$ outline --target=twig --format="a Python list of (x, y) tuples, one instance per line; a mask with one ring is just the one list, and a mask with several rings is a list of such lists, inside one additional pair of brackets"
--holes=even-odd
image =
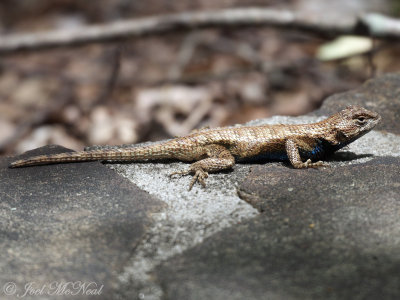
[(91, 108), (107, 102), (110, 102), (110, 97), (111, 97), (117, 81), (119, 74), (120, 69), (121, 51), (119, 45), (112, 50), (112, 55), (110, 73), (106, 83), (105, 82), (104, 87), (97, 99), (98, 100), (94, 101), (91, 105)]
[(367, 52), (366, 55), (367, 59), (368, 71), (368, 77), (371, 78), (375, 77), (376, 73), (376, 65), (374, 62), (374, 55), (376, 52), (376, 42), (374, 38), (372, 41), (372, 50)]
[(140, 37), (146, 35), (157, 35), (182, 29), (187, 30), (192, 30), (197, 28), (216, 27), (270, 26), (292, 28), (317, 34), (328, 35), (356, 34), (380, 38), (389, 38), (400, 39), (400, 20), (392, 19), (382, 15), (372, 14), (367, 14), (357, 19), (340, 20), (340, 22), (328, 22), (324, 16), (310, 18), (310, 17), (297, 12), (264, 8), (235, 8), (216, 11), (200, 12), (189, 12), (121, 21), (100, 25), (87, 26), (74, 30), (57, 30), (44, 32), (6, 35), (0, 37), (0, 54), (13, 53), (21, 50), (32, 51), (47, 48), (73, 46), (97, 42), (106, 42), (129, 38)]
[(173, 80), (177, 80), (181, 77), (183, 72), (185, 68), (192, 58), (201, 37), (198, 32), (192, 32), (185, 38), (178, 54), (176, 63), (173, 64), (168, 73), (168, 79)]

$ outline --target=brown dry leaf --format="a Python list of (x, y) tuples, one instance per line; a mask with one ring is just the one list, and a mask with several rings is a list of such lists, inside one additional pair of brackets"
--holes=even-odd
[(307, 91), (303, 90), (297, 90), (295, 91), (286, 92), (281, 92), (275, 93), (275, 103), (272, 108), (273, 114), (278, 115), (301, 115), (310, 103), (309, 98)]
[(37, 128), (27, 137), (16, 145), (16, 153), (22, 153), (32, 149), (50, 144), (56, 144), (61, 145), (70, 149), (79, 150), (83, 148), (83, 144), (79, 141), (68, 134), (63, 127), (59, 126), (42, 126)]
[(12, 137), (16, 129), (16, 125), (2, 118), (0, 118), (0, 144), (2, 144), (7, 140)]
[(46, 86), (44, 80), (33, 78), (21, 81), (18, 87), (15, 91), (12, 96), (14, 102), (18, 105), (24, 107), (36, 107), (39, 103), (43, 105), (45, 100), (48, 95), (48, 91)]
[[(136, 94), (135, 111), (140, 112), (141, 116), (141, 122), (149, 122), (149, 118), (155, 117), (159, 123), (161, 123), (166, 131), (172, 136), (178, 136), (186, 134), (199, 124), (204, 117), (211, 109), (211, 103), (214, 96), (211, 90), (203, 87), (189, 87), (188, 86), (167, 86), (159, 88), (144, 89), (138, 90)], [(176, 117), (179, 115), (179, 119)]]
[(116, 134), (116, 139), (117, 139), (115, 143), (120, 144), (129, 144), (138, 142), (139, 137), (138, 132), (138, 125), (136, 121), (130, 118), (125, 117), (123, 116), (124, 117), (119, 117), (115, 119), (114, 125), (114, 129)]
[(88, 139), (91, 144), (105, 144), (113, 138), (114, 132), (113, 118), (110, 112), (107, 108), (103, 106), (99, 106), (94, 109), (91, 113), (90, 117), (91, 121), (88, 134)]
[(13, 91), (17, 90), (19, 82), (19, 76), (14, 72), (4, 72), (0, 77), (0, 94), (3, 98), (9, 96)]
[(88, 139), (91, 144), (121, 144), (134, 143), (138, 141), (138, 123), (134, 119), (123, 115), (127, 112), (117, 111), (112, 111), (108, 108), (104, 106), (99, 106), (93, 110), (90, 116), (90, 123), (88, 133)]

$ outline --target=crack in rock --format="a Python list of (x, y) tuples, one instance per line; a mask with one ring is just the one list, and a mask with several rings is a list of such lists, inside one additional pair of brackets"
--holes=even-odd
[(199, 244), (206, 238), (245, 219), (254, 218), (259, 212), (244, 201), (239, 198), (236, 192), (236, 180), (240, 180), (241, 176), (245, 176), (250, 167), (240, 166), (235, 167), (235, 173), (225, 173), (211, 174), (207, 180), (207, 185), (205, 189), (198, 185), (194, 186), (192, 190), (188, 191), (191, 176), (178, 177), (170, 179), (168, 175), (177, 170), (182, 170), (188, 167), (188, 164), (180, 163), (159, 164), (155, 163), (108, 165), (130, 180), (142, 189), (164, 201), (168, 206), (164, 211), (153, 215), (153, 226), (147, 230), (145, 237), (136, 249), (132, 257), (119, 278), (122, 285), (127, 286), (133, 291), (139, 299), (162, 299), (162, 289), (152, 280), (151, 273), (156, 266), (167, 259)]

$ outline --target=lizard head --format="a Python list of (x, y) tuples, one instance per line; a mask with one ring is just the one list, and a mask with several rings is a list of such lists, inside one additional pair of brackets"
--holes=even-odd
[(347, 108), (330, 117), (329, 119), (334, 128), (337, 142), (349, 142), (354, 140), (369, 132), (371, 130), (378, 124), (381, 119), (380, 115), (376, 113), (359, 106), (348, 106)]

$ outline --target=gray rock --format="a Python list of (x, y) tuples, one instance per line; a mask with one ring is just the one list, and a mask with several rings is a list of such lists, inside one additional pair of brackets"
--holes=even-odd
[(270, 164), (255, 167), (238, 189), (241, 197), (262, 211), (262, 215), (214, 235), (202, 244), (163, 264), (157, 271), (160, 284), (165, 290), (165, 299), (398, 299), (400, 295), (400, 159), (382, 157), (357, 165), (351, 165), (323, 170), (295, 170), (279, 165)]
[[(77, 299), (94, 298), (88, 294), (88, 289), (79, 291), (79, 284), (74, 287), (68, 282), (81, 282), (91, 289), (98, 290), (100, 295), (97, 299), (109, 299), (118, 285), (116, 274), (120, 273), (131, 253), (140, 242), (146, 229), (151, 223), (150, 214), (158, 211), (165, 205), (136, 187), (117, 173), (98, 162), (49, 165), (31, 168), (8, 169), (8, 165), (12, 158), (0, 158), (0, 198), (1, 202), (0, 217), (1, 222), (0, 241), (0, 283), (14, 282), (17, 288), (16, 294), (24, 295), (26, 284), (33, 283), (33, 288), (46, 288), (35, 299), (47, 299), (55, 293), (59, 283), (67, 284), (66, 288), (77, 293)], [(48, 146), (23, 154), (26, 156), (64, 152), (70, 150), (56, 146)], [(1, 298), (5, 299), (4, 291), (0, 290)], [(70, 299), (65, 291), (60, 294)]]

